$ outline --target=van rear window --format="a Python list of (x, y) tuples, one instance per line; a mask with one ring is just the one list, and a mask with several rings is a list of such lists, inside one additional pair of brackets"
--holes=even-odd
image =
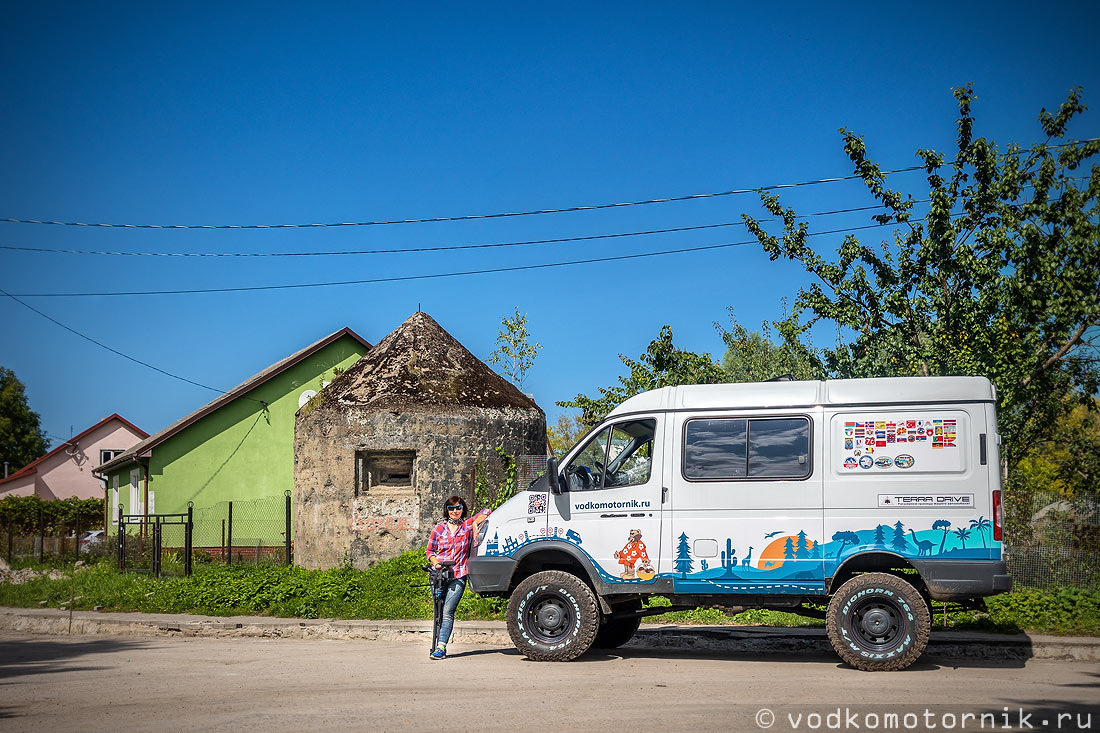
[(692, 480), (714, 480), (756, 478), (806, 478), (812, 473), (809, 453), (810, 429), (808, 418), (792, 418), (739, 418), (693, 419), (686, 423), (683, 468), (685, 477)]

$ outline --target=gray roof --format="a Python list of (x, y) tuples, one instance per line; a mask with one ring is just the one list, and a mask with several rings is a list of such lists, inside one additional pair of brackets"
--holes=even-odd
[(427, 408), (454, 407), (513, 408), (541, 411), (537, 404), (466, 349), (428, 314), (416, 312), (326, 388), (327, 394), (341, 404), (363, 406), (380, 409), (423, 407)]
[(371, 345), (351, 329), (345, 327), (275, 363), (193, 412), (135, 445), (110, 461), (99, 466), (94, 472), (102, 474), (133, 462), (139, 457), (144, 457), (153, 447), (226, 404), (263, 384), (289, 368), (344, 336), (348, 336), (359, 342), (369, 350)]

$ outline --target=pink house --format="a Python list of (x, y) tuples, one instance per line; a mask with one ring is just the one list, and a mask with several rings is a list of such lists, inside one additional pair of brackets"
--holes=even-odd
[(104, 485), (91, 471), (146, 438), (148, 434), (117, 414), (113, 414), (65, 442), (6, 478), (0, 480), (0, 498), (7, 496), (23, 496), (36, 494), (44, 500), (75, 498), (104, 498), (105, 492)]

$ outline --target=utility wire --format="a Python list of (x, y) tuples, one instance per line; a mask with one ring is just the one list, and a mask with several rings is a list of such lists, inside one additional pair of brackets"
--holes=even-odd
[[(588, 211), (704, 199), (769, 191), (861, 179), (862, 175), (857, 173), (851, 175), (809, 180), (785, 184), (776, 184), (720, 191), (632, 201), (512, 212), (409, 219), (379, 220), (352, 222), (233, 225), (176, 225), (73, 222), (10, 218), (0, 218), (0, 222), (46, 225), (105, 228), (154, 229), (204, 229), (215, 230), (238, 229), (277, 229), (300, 228), (355, 227), (478, 220)], [(1055, 149), (1090, 143), (1100, 139), (1096, 137), (1064, 143), (1020, 149), (1014, 154), (1019, 154), (1040, 148)], [(925, 165), (916, 165), (879, 172), (883, 176), (927, 169)], [(945, 161), (944, 165), (950, 164), (955, 161)]]
[[(566, 243), (715, 229), (743, 225), (743, 220), (703, 225), (569, 237), (488, 243), (362, 250), (268, 252), (167, 252), (67, 249), (6, 245), (0, 245), (0, 250), (23, 251), (42, 253), (113, 256), (204, 258), (277, 257), (301, 257), (414, 253), (482, 249), (557, 243)], [(884, 203), (864, 206), (836, 209), (797, 215), (795, 219), (809, 219), (815, 217), (859, 212), (885, 208)], [(761, 223), (777, 222), (781, 219), (770, 217), (756, 220)], [(911, 204), (929, 203), (930, 199), (910, 199)], [(1071, 177), (1071, 180), (1087, 180), (1089, 177)]]
[[(859, 173), (853, 175), (730, 190), (632, 201), (513, 212), (504, 212), (443, 217), (324, 223), (306, 223), (231, 225), (186, 225), (99, 223), (54, 221), (8, 218), (0, 218), (0, 222), (81, 227), (144, 229), (205, 229), (214, 230), (237, 229), (279, 229), (302, 228), (357, 227), (405, 224), (432, 223), (477, 220), (589, 211), (705, 199), (860, 179)], [(886, 175), (891, 174), (923, 170), (925, 166), (917, 165), (882, 172)]]
[[(228, 252), (224, 253), (208, 252), (189, 253), (183, 252), (112, 251), (44, 248), (7, 245), (0, 245), (1, 250), (26, 251), (44, 253), (117, 256), (222, 258), (243, 257), (300, 257), (433, 252), (507, 247), (554, 243), (565, 243), (714, 229), (744, 225), (743, 221), (729, 222), (649, 230), (570, 237), (490, 243), (383, 249), (294, 252)], [(884, 208), (882, 204), (810, 213), (796, 217), (802, 219), (820, 216), (859, 212)], [(776, 217), (757, 220), (763, 222), (776, 222)], [(929, 199), (921, 199), (912, 203), (925, 203)]]
[[(0, 288), (0, 294), (4, 295), (63, 329), (116, 355), (167, 376), (187, 383), (196, 386), (222, 394), (227, 394), (228, 391), (206, 385), (167, 371), (117, 350), (66, 325), (21, 300), (18, 296), (10, 293)], [(259, 400), (253, 400), (262, 404), (267, 405)]]
[[(93, 296), (110, 297), (214, 293), (284, 290), (411, 281), (543, 269), (577, 265), (638, 259), (658, 256), (705, 251), (757, 244), (757, 239), (614, 256), (536, 264), (427, 274), (326, 282), (236, 287), (113, 292), (19, 293), (20, 297), (89, 297)], [(809, 233), (808, 237), (850, 232), (898, 225), (894, 221), (883, 224), (875, 224)], [(912, 223), (921, 222), (923, 218), (907, 220)]]

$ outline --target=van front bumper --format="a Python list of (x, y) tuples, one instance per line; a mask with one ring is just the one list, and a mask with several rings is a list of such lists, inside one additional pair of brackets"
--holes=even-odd
[(1011, 591), (1012, 581), (1004, 561), (973, 561), (929, 560), (921, 561), (910, 559), (920, 574), (928, 588), (930, 596), (935, 600), (946, 601), (989, 596)]
[(474, 557), (469, 560), (469, 583), (472, 590), (478, 593), (491, 593), (495, 592), (506, 593), (509, 589), (510, 583), (517, 561), (510, 557)]

